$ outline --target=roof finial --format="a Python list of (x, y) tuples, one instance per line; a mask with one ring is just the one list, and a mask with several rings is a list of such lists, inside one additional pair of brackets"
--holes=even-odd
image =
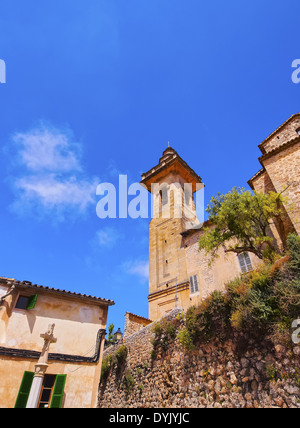
[(170, 142), (168, 140), (168, 147), (170, 147)]

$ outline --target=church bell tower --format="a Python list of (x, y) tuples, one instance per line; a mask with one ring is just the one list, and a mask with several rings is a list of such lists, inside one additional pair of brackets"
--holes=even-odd
[(186, 258), (182, 243), (182, 233), (189, 229), (197, 228), (198, 222), (193, 194), (204, 186), (201, 179), (178, 154), (173, 148), (169, 147), (164, 151), (157, 165), (147, 172), (143, 174), (141, 183), (153, 196), (153, 206), (152, 219), (149, 226), (149, 318), (154, 321), (176, 307), (180, 307), (183, 299), (189, 298), (189, 280), (187, 275)]

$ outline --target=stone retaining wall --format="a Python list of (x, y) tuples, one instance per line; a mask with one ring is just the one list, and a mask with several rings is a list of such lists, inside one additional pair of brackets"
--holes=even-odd
[[(209, 345), (201, 346), (191, 353), (185, 353), (176, 339), (168, 344), (167, 350), (158, 350), (154, 359), (151, 356), (153, 336), (153, 324), (126, 338), (127, 358), (123, 365), (112, 369), (106, 381), (99, 386), (99, 407), (124, 408), (184, 408), (207, 407), (239, 408), (300, 407), (300, 369), (299, 346), (286, 350), (282, 345), (274, 346), (265, 341), (258, 343), (248, 339), (242, 334), (223, 343), (215, 342)], [(104, 358), (115, 353), (119, 346), (109, 348), (105, 351)], [(168, 314), (165, 319), (172, 320), (181, 312), (177, 309)]]

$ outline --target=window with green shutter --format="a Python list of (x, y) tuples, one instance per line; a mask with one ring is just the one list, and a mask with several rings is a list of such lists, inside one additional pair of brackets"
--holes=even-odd
[(64, 389), (66, 380), (66, 375), (57, 375), (55, 381), (54, 388), (50, 405), (50, 408), (61, 408), (64, 393)]
[(17, 302), (15, 306), (16, 309), (30, 310), (34, 308), (38, 297), (37, 293), (36, 295), (27, 296), (21, 295), (19, 295)]
[(36, 295), (33, 295), (29, 297), (28, 302), (26, 309), (29, 310), (34, 308), (38, 297), (37, 293)]
[(48, 408), (50, 405), (50, 403), (53, 391), (56, 378), (56, 375), (50, 374), (45, 374), (39, 400), (38, 408)]
[(15, 405), (15, 408), (26, 408), (27, 403), (31, 387), (33, 381), (34, 373), (32, 372), (25, 371), (23, 377), (19, 391)]

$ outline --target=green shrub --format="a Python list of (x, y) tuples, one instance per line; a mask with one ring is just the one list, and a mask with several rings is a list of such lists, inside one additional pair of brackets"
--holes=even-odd
[(122, 382), (122, 388), (126, 390), (127, 393), (134, 389), (135, 384), (135, 380), (130, 370), (128, 368), (125, 373)]
[(228, 315), (229, 311), (229, 307), (224, 295), (221, 292), (215, 291), (197, 307), (193, 306), (188, 309), (186, 313), (185, 328), (181, 329), (178, 335), (178, 339), (185, 349), (192, 350), (195, 343), (200, 340), (201, 341), (206, 342), (215, 337), (222, 339), (226, 337), (228, 329), (229, 319)]
[(178, 332), (177, 337), (177, 338), (184, 350), (188, 351), (192, 351), (195, 347), (194, 342), (194, 338), (191, 334), (187, 327), (184, 327)]
[(177, 329), (180, 324), (180, 320), (174, 319), (176, 320), (163, 320), (160, 322), (156, 322), (152, 328), (152, 332), (154, 333), (154, 338), (152, 341), (153, 349), (151, 353), (151, 358), (155, 360), (157, 353), (157, 348), (160, 346), (164, 352), (168, 349), (170, 341), (176, 338)]
[(115, 354), (116, 359), (118, 364), (121, 364), (126, 360), (128, 351), (126, 345), (123, 345), (119, 347)]
[(153, 348), (150, 353), (150, 356), (152, 360), (155, 360), (157, 355), (157, 353), (155, 349), (156, 348)]
[(235, 329), (244, 331), (251, 335), (269, 335), (270, 338), (277, 339), (289, 329), (293, 320), (299, 316), (300, 306), (300, 236), (290, 235), (287, 242), (288, 256), (280, 260), (276, 260), (273, 264), (267, 263), (261, 263), (256, 270), (242, 275), (226, 284), (224, 293), (215, 291), (197, 307), (192, 307), (187, 310), (185, 320), (185, 326), (178, 334), (178, 340), (186, 350), (192, 350), (197, 342), (206, 342), (215, 338), (224, 339)]
[(265, 369), (265, 371), (267, 379), (272, 381), (275, 382), (277, 378), (278, 372), (276, 368), (272, 365), (267, 365)]
[(200, 306), (197, 312), (197, 321), (200, 328), (200, 339), (207, 341), (215, 337), (221, 339), (225, 339), (227, 335), (228, 331), (230, 307), (225, 295), (225, 294), (218, 291), (214, 291)]
[(224, 341), (234, 330), (245, 331), (249, 335), (267, 336), (275, 341), (287, 337), (287, 333), (290, 329), (292, 321), (299, 317), (300, 307), (300, 236), (290, 235), (287, 241), (288, 252), (285, 258), (277, 259), (274, 263), (266, 262), (262, 263), (253, 271), (242, 275), (226, 284), (224, 292), (215, 291), (209, 296), (197, 307), (193, 306), (188, 309), (185, 315), (178, 316), (174, 321), (163, 321), (155, 323), (152, 331), (154, 332), (153, 349), (150, 356), (154, 359), (157, 353), (157, 348), (159, 344), (164, 350), (168, 348), (169, 342), (177, 336), (178, 341), (186, 351), (192, 351), (198, 343), (211, 341), (216, 338)]
[(285, 269), (282, 272), (274, 287), (274, 294), (279, 303), (280, 311), (281, 315), (287, 317), (295, 319), (299, 317), (300, 301), (300, 236), (290, 235), (287, 242), (290, 256)]
[(175, 339), (177, 330), (176, 325), (177, 324), (173, 321), (169, 321), (164, 324), (164, 329), (165, 335), (169, 337), (171, 339)]
[(289, 235), (287, 242), (288, 250), (289, 250), (290, 258), (288, 265), (289, 269), (294, 276), (300, 280), (300, 237), (297, 235)]
[(162, 332), (163, 332), (162, 327), (160, 322), (155, 322), (153, 326), (151, 331), (154, 333), (155, 337), (157, 337), (161, 336)]
[(101, 373), (101, 382), (107, 380), (108, 376), (109, 375), (112, 364), (112, 355), (108, 355), (110, 356), (105, 357), (102, 362)]

